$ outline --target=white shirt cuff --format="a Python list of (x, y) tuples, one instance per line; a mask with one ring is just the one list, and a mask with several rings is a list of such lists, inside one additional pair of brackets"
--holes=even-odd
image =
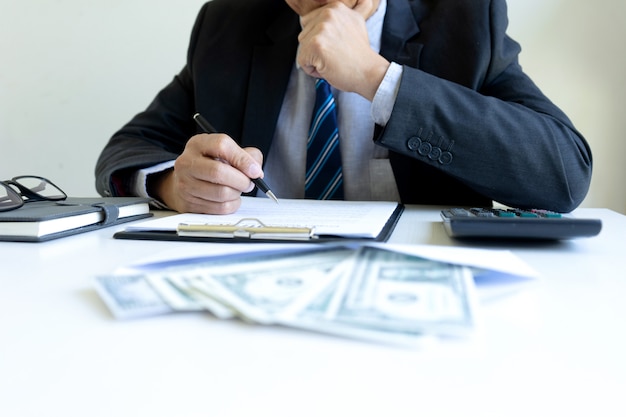
[(399, 88), (403, 70), (402, 66), (392, 61), (376, 93), (371, 106), (371, 116), (375, 123), (382, 126), (385, 126), (391, 116)]
[(149, 175), (165, 171), (174, 167), (175, 160), (172, 160), (149, 167), (138, 170), (133, 181), (132, 190), (136, 196), (152, 199), (152, 205), (161, 209), (168, 209), (167, 206), (148, 194), (147, 187), (147, 178)]

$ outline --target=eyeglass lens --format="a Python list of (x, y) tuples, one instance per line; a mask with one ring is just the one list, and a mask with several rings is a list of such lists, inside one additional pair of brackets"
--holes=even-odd
[(16, 207), (22, 206), (23, 202), (21, 196), (17, 193), (8, 185), (0, 183), (0, 211), (2, 211)]
[(15, 182), (44, 198), (52, 200), (58, 200), (63, 199), (66, 197), (65, 193), (53, 184), (46, 180), (42, 178), (30, 176), (15, 177), (14, 180)]

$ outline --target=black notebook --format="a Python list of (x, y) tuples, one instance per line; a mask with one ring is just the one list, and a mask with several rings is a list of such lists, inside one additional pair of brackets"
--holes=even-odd
[(71, 198), (61, 201), (45, 201), (29, 202), (18, 209), (0, 213), (0, 241), (40, 242), (106, 227), (151, 216), (149, 205), (149, 199), (134, 197), (99, 197), (94, 198)]

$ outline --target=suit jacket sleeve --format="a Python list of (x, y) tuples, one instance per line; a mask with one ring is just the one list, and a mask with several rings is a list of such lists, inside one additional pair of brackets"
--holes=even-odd
[[(188, 139), (198, 131), (192, 117), (195, 111), (194, 89), (190, 66), (186, 65), (178, 75), (164, 88), (160, 91), (146, 110), (136, 115), (129, 122), (113, 135), (101, 153), (96, 165), (96, 189), (103, 196), (117, 196), (131, 194), (129, 181), (137, 170), (175, 159), (181, 154)], [(197, 19), (193, 30), (188, 53), (188, 60), (193, 54), (206, 6), (206, 3)]]
[(131, 192), (127, 183), (138, 169), (175, 159), (182, 153), (189, 138), (201, 131), (192, 119), (194, 112), (200, 112), (221, 132), (228, 134), (242, 146), (255, 146), (267, 154), (297, 48), (297, 35), (300, 29), (298, 17), (283, 0), (213, 0), (204, 4), (199, 13), (192, 32), (185, 67), (156, 97), (146, 110), (140, 113), (113, 135), (103, 150), (96, 166), (96, 185), (98, 192), (104, 195), (123, 195)]
[[(518, 62), (519, 46), (504, 34), (507, 26), (506, 3), (501, 0), (465, 2), (475, 6), (458, 7), (452, 12), (438, 9), (431, 11), (431, 18), (420, 25), (421, 38), (429, 39), (423, 47), (417, 68), (405, 66), (397, 99), (390, 120), (376, 142), (396, 152), (392, 162), (400, 190), (404, 190), (403, 200), (409, 200), (427, 188), (445, 187), (445, 183), (433, 178), (442, 175), (496, 201), (517, 207), (540, 207), (564, 212), (573, 210), (582, 200), (588, 189), (591, 176), (591, 152), (586, 142), (562, 111), (549, 101), (523, 72)], [(430, 35), (428, 20), (447, 22), (445, 27), (434, 27), (432, 31), (448, 31), (445, 37)], [(410, 168), (420, 164), (431, 169), (419, 171), (423, 176)], [(460, 19), (472, 23), (472, 30), (467, 30)]]

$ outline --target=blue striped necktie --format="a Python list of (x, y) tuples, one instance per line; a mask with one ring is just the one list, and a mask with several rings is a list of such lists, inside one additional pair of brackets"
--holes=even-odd
[(307, 145), (307, 162), (305, 184), (305, 198), (324, 200), (329, 199), (339, 200), (344, 198), (343, 187), (343, 179), (337, 120), (336, 104), (329, 85), (327, 81), (318, 78), (315, 85), (316, 91), (316, 98)]

